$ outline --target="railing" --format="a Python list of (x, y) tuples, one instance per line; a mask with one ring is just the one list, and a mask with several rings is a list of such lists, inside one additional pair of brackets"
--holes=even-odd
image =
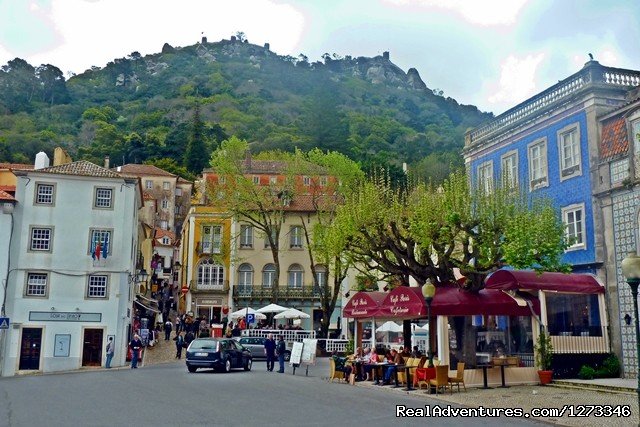
[(345, 353), (347, 344), (348, 344), (348, 340), (340, 339), (318, 339), (318, 348), (324, 348), (326, 352), (330, 353), (334, 352), (341, 353)]
[(320, 292), (315, 286), (304, 286), (300, 288), (279, 287), (277, 291), (277, 296), (274, 288), (269, 288), (258, 286), (235, 285), (233, 289), (233, 298), (250, 299), (271, 299), (276, 296), (281, 299), (316, 299), (320, 297)]
[(301, 342), (305, 339), (311, 338), (312, 339), (316, 337), (316, 332), (312, 330), (300, 330), (258, 329), (246, 329), (241, 332), (243, 337), (267, 337), (270, 333), (275, 337), (281, 334), (286, 342)]
[(555, 332), (559, 335), (549, 334), (553, 347), (555, 353), (610, 353), (609, 345), (608, 332), (606, 327), (591, 327), (580, 332), (580, 335), (575, 335), (573, 331)]
[(225, 280), (221, 282), (213, 282), (209, 284), (205, 284), (197, 283), (196, 284), (195, 288), (191, 287), (196, 291), (211, 291), (224, 292), (228, 292), (229, 288), (229, 284), (228, 280)]
[(470, 146), (494, 133), (526, 118), (531, 117), (546, 109), (554, 104), (558, 104), (566, 99), (579, 90), (590, 84), (608, 85), (613, 87), (628, 86), (640, 86), (640, 71), (605, 67), (595, 62), (589, 64), (580, 71), (500, 115), (487, 124), (467, 133), (465, 137), (465, 147)]

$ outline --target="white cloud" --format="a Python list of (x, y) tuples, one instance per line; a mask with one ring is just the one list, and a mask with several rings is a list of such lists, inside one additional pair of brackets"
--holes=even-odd
[(522, 58), (511, 55), (502, 61), (500, 78), (498, 84), (489, 85), (491, 94), (486, 100), (491, 104), (513, 105), (522, 101), (536, 93), (536, 76), (538, 68), (545, 57), (544, 53), (532, 54)]
[(434, 8), (439, 9), (450, 10), (460, 15), (468, 22), (484, 26), (503, 25), (511, 25), (515, 23), (518, 14), (528, 0), (423, 0), (382, 0), (388, 3), (401, 6), (415, 6), (428, 9)]

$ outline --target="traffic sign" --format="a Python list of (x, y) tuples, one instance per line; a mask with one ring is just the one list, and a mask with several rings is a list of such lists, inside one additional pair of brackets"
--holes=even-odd
[(188, 293), (189, 289), (189, 288), (185, 286), (184, 285), (181, 289), (182, 294), (185, 295)]
[(251, 324), (255, 322), (255, 314), (251, 313), (250, 313), (248, 314), (247, 315), (247, 319), (246, 319), (248, 324)]
[(8, 329), (9, 327), (10, 322), (10, 318), (6, 317), (0, 317), (0, 329)]

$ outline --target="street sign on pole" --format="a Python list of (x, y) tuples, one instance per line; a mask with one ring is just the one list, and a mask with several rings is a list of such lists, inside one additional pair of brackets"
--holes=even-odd
[(251, 313), (250, 313), (248, 314), (247, 315), (247, 319), (246, 319), (248, 324), (251, 324), (255, 322), (255, 314)]
[(0, 329), (9, 329), (10, 319), (11, 318), (5, 317), (0, 317)]
[(189, 288), (185, 286), (184, 285), (181, 289), (182, 294), (185, 295), (189, 292)]

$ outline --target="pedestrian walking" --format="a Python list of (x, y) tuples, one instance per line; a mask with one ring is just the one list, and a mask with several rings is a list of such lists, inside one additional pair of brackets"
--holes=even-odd
[(181, 332), (177, 332), (177, 337), (175, 338), (176, 344), (176, 357), (177, 359), (181, 359), (182, 350), (185, 342)]
[(278, 373), (284, 373), (284, 366), (285, 356), (286, 344), (282, 335), (278, 335), (278, 342), (276, 348), (276, 352), (278, 356), (279, 365), (279, 369)]
[(129, 345), (131, 349), (132, 353), (131, 362), (131, 369), (137, 369), (137, 366), (141, 350), (143, 345), (139, 335), (135, 334), (134, 333), (134, 337), (131, 341)]
[(170, 336), (172, 331), (172, 323), (170, 319), (168, 317), (166, 322), (164, 326), (165, 336), (165, 340), (170, 340)]
[(264, 344), (264, 349), (266, 357), (266, 361), (267, 369), (269, 372), (273, 371), (275, 360), (275, 355), (276, 343), (273, 338), (273, 334), (269, 334)]
[(180, 316), (176, 316), (175, 325), (176, 336), (178, 335), (181, 330), (181, 320)]
[(114, 346), (113, 337), (108, 337), (108, 342), (106, 346), (106, 361), (105, 368), (108, 368), (107, 369), (111, 368), (111, 363), (114, 353)]

